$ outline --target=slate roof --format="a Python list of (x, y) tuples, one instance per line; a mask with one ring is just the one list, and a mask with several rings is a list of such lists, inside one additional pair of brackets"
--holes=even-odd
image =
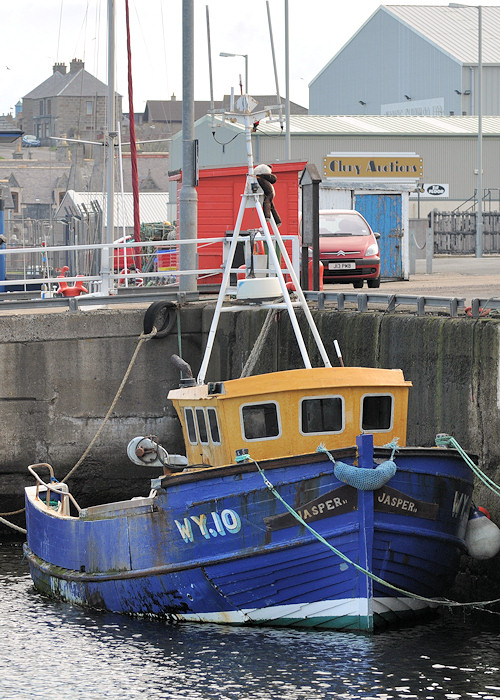
[[(144, 116), (145, 120), (150, 121), (173, 123), (182, 123), (182, 100), (172, 100), (168, 101), (147, 101)], [(211, 106), (211, 101), (195, 101), (194, 105), (195, 117), (195, 121), (201, 118), (210, 112)], [(277, 95), (252, 95), (260, 107), (268, 106), (277, 104)], [(225, 95), (223, 101), (214, 101), (214, 109), (219, 110), (223, 109), (228, 110), (230, 103), (230, 95)], [(309, 109), (290, 101), (290, 114), (307, 114)], [(281, 97), (281, 103), (285, 108), (285, 98)]]
[(51, 76), (24, 96), (24, 99), (39, 99), (63, 96), (74, 97), (86, 96), (99, 97), (107, 97), (107, 86), (101, 81), (82, 68), (82, 69), (64, 74), (56, 70)]
[(70, 170), (70, 164), (54, 164), (46, 162), (32, 162), (28, 164), (22, 162), (18, 165), (11, 162), (5, 164), (0, 160), (0, 180), (8, 181), (10, 187), (18, 187), (22, 190), (21, 201), (23, 205), (40, 203), (47, 204), (53, 202), (53, 190), (61, 187), (61, 179), (68, 178)]

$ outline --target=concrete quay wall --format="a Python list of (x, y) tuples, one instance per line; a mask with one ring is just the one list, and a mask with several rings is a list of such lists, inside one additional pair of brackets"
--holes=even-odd
[[(2, 315), (0, 327), (0, 364), (3, 374), (0, 396), (0, 475), (0, 512), (9, 512), (23, 506), (23, 487), (32, 480), (25, 467), (30, 463), (49, 462), (61, 480), (76, 463), (98, 431), (125, 374), (143, 328), (144, 307)], [(500, 483), (500, 408), (499, 363), (500, 322), (492, 318), (474, 319), (427, 315), (339, 312), (327, 310), (313, 313), (333, 364), (337, 363), (332, 341), (339, 340), (345, 364), (403, 369), (406, 378), (411, 382), (407, 444), (433, 445), (436, 433), (451, 433), (463, 447), (474, 454), (489, 477)], [(126, 446), (133, 436), (155, 434), (169, 452), (184, 452), (178, 420), (166, 397), (169, 389), (178, 386), (179, 374), (169, 360), (173, 353), (181, 354), (197, 375), (214, 305), (196, 301), (179, 309), (180, 332), (145, 342), (141, 348), (119, 400), (89, 455), (68, 483), (81, 506), (149, 493), (150, 470), (131, 464), (126, 455)], [(222, 314), (207, 380), (223, 380), (239, 376), (267, 313), (265, 309)], [(260, 372), (303, 366), (286, 312), (274, 319), (259, 361)], [(479, 483), (475, 492), (476, 503), (487, 507), (500, 524), (500, 503)], [(299, 318), (309, 348), (313, 345), (303, 318)], [(313, 362), (319, 361), (315, 352), (310, 351)]]

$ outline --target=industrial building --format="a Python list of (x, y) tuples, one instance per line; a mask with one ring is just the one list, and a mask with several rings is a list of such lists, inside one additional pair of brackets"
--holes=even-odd
[[(382, 153), (393, 154), (415, 153), (423, 160), (423, 174), (410, 197), (409, 218), (423, 218), (434, 208), (448, 211), (456, 208), (473, 206), (477, 183), (477, 161), (478, 157), (477, 118), (473, 116), (455, 117), (404, 116), (344, 116), (290, 115), (290, 160), (314, 163), (323, 179), (322, 189), (359, 186), (359, 178), (345, 179), (340, 183), (324, 176), (324, 159), (333, 153), (358, 154)], [(195, 135), (199, 142), (199, 168), (242, 165), (247, 161), (243, 126), (216, 118), (214, 127), (210, 116), (206, 116), (195, 123)], [(483, 119), (483, 192), (484, 209), (499, 209), (500, 167), (500, 116), (488, 116)], [(255, 162), (276, 163), (286, 161), (286, 140), (279, 122), (261, 122), (252, 137)], [(178, 133), (172, 139), (169, 167), (173, 170), (182, 168), (182, 134)], [(393, 189), (395, 179), (388, 176), (384, 179), (377, 178), (373, 185), (378, 189)], [(175, 203), (175, 192), (171, 193), (170, 201)]]
[(482, 67), (482, 110), (484, 115), (500, 115), (500, 7), (459, 6), (455, 3), (441, 6), (413, 5), (380, 6), (309, 84), (309, 114), (325, 115), (348, 114), (455, 116), (474, 115), (478, 113), (479, 88), (478, 67)]

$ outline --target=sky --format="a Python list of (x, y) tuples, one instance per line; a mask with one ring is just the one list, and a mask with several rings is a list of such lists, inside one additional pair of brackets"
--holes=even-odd
[[(2, 31), (0, 45), (0, 114), (13, 113), (15, 104), (52, 74), (52, 66), (57, 62), (69, 64), (73, 58), (84, 59), (86, 71), (108, 84), (107, 51), (107, 0), (17, 0), (3, 3), (0, 12)], [(272, 43), (276, 57), (279, 91), (283, 97), (286, 91), (285, 58), (285, 0), (194, 0), (194, 47), (195, 100), (210, 100), (210, 81), (207, 18), (210, 29), (213, 99), (219, 100), (233, 88), (239, 93), (240, 76), (244, 84), (245, 60), (242, 56), (220, 57), (220, 52), (248, 55), (249, 94), (276, 94), (276, 84), (272, 58)], [(308, 107), (308, 85), (382, 3), (374, 0), (288, 0), (289, 72), (289, 100)], [(182, 0), (129, 0), (134, 104), (134, 112), (143, 112), (147, 100), (182, 99)], [(127, 63), (125, 17), (125, 0), (115, 0), (116, 24), (116, 89), (123, 97), (123, 111), (128, 112)], [(446, 5), (436, 0), (396, 0), (391, 4), (410, 5)], [(273, 43), (270, 38), (268, 7), (271, 21)], [(482, 4), (499, 4), (487, 0)]]

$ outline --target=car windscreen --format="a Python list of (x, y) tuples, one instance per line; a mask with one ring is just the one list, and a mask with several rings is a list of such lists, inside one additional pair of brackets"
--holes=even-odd
[(370, 231), (364, 220), (359, 215), (341, 214), (320, 214), (319, 236), (323, 237), (336, 236), (336, 237), (345, 236), (366, 236), (370, 235)]

